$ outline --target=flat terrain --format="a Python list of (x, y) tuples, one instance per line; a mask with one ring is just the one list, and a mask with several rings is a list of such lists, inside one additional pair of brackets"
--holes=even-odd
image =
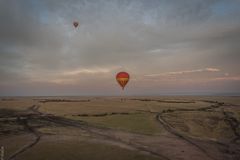
[(4, 97), (0, 98), (0, 146), (4, 146), (5, 160), (108, 160), (112, 159), (117, 160), (131, 160), (135, 159), (140, 160), (240, 160), (240, 97), (217, 97), (173, 96), (167, 97), (127, 97), (123, 98), (117, 97)]

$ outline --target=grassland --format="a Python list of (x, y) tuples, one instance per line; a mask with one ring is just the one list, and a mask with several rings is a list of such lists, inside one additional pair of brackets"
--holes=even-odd
[(235, 160), (240, 159), (240, 97), (202, 97), (187, 96), (183, 97), (127, 97), (124, 99), (117, 97), (11, 97), (7, 98), (5, 97), (0, 100), (0, 146), (5, 146), (5, 159), (16, 159), (20, 160), (41, 159), (63, 159), (67, 160), (76, 159), (92, 160), (105, 159), (149, 159), (172, 160), (179, 159), (220, 160), (224, 159)]
[[(29, 160), (33, 159), (35, 156), (34, 160), (42, 160), (49, 159), (64, 160), (68, 159), (69, 160), (74, 160), (78, 159), (81, 160), (89, 159), (89, 160), (93, 159), (93, 160), (97, 159), (106, 160), (110, 159), (121, 160), (129, 160), (133, 159), (144, 160), (157, 160), (158, 158), (152, 156), (141, 154), (134, 150), (131, 150), (112, 145), (108, 145), (97, 141), (93, 141), (88, 139), (81, 139), (73, 137), (57, 137), (57, 138), (49, 140), (46, 138), (30, 151), (28, 151), (24, 153), (19, 157), (20, 159)], [(61, 139), (61, 141), (58, 140)]]
[(130, 114), (115, 114), (108, 116), (95, 116), (69, 116), (68, 118), (85, 121), (93, 125), (104, 127), (116, 129), (132, 132), (144, 134), (156, 135), (160, 134), (164, 131), (163, 127), (160, 126), (155, 119), (155, 114), (147, 113), (134, 113)]

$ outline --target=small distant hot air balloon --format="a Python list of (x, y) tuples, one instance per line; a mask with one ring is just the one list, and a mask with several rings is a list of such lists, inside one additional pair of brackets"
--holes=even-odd
[(122, 88), (123, 90), (124, 88), (128, 82), (130, 78), (129, 74), (126, 72), (120, 72), (116, 75), (116, 79), (119, 84)]
[(77, 21), (74, 21), (73, 24), (74, 27), (77, 28), (79, 24)]

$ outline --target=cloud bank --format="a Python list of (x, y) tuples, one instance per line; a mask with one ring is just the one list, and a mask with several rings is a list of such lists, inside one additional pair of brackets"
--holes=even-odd
[[(130, 73), (132, 79), (126, 89), (126, 94), (137, 95), (150, 95), (182, 93), (236, 93), (240, 91), (239, 78), (240, 40), (240, 2), (224, 0), (176, 0), (172, 1), (164, 0), (111, 0), (107, 1), (103, 0), (84, 1), (72, 0), (68, 1), (60, 0), (43, 1), (29, 0), (22, 1), (14, 0), (10, 1), (2, 0), (0, 4), (0, 17), (1, 21), (0, 30), (0, 95), (117, 95), (121, 93), (115, 79), (116, 72), (124, 70)], [(79, 21), (79, 26), (76, 30), (71, 24), (75, 20)], [(214, 80), (219, 80), (216, 84)]]

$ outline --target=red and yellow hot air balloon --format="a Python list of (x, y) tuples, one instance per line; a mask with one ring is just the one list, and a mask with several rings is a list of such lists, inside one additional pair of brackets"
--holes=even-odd
[(120, 72), (116, 75), (116, 79), (119, 84), (122, 88), (123, 90), (124, 88), (128, 82), (130, 78), (129, 74), (126, 72)]

